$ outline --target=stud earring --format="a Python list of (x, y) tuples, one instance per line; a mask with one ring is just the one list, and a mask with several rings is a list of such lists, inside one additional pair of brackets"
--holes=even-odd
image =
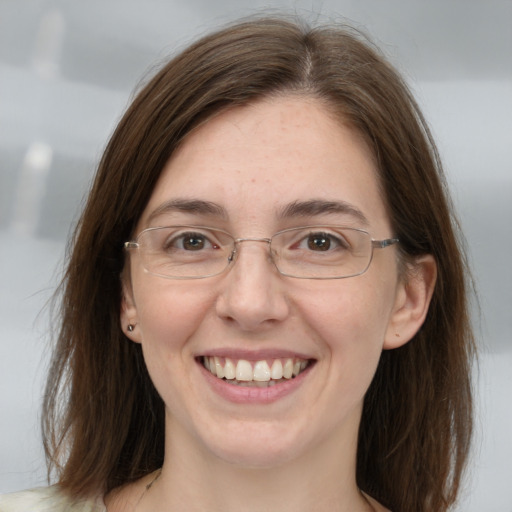
[(133, 332), (135, 327), (136, 326), (132, 324), (128, 324), (127, 329), (129, 332)]

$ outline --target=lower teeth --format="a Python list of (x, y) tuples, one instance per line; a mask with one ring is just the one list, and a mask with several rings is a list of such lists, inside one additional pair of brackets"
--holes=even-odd
[(281, 378), (283, 379), (264, 381), (238, 381), (234, 379), (222, 379), (227, 383), (238, 386), (245, 387), (257, 387), (262, 388), (271, 387), (279, 383), (284, 382), (291, 379)]

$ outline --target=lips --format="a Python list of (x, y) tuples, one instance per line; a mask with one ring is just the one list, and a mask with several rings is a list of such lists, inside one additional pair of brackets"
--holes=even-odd
[(296, 377), (306, 369), (311, 364), (311, 360), (298, 357), (294, 357), (263, 359), (252, 361), (245, 359), (239, 359), (217, 356), (201, 356), (200, 361), (205, 368), (214, 376), (225, 381), (230, 384), (241, 386), (254, 387), (271, 387), (278, 383), (287, 381)]

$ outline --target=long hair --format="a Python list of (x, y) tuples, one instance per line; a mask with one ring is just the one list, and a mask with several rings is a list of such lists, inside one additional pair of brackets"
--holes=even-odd
[(401, 348), (384, 352), (364, 403), (357, 450), (357, 485), (396, 512), (446, 511), (456, 498), (467, 459), (472, 429), (471, 364), (474, 346), (468, 311), (468, 273), (439, 158), (430, 131), (405, 83), (375, 47), (357, 32), (347, 27), (313, 27), (280, 18), (259, 18), (237, 23), (198, 41), (169, 62), (140, 91), (115, 130), (101, 160), (90, 194), (70, 245), (69, 264), (61, 286), (60, 327), (46, 389), (43, 416), (43, 430), (50, 471), (56, 470), (60, 486), (73, 497), (108, 491), (161, 467), (164, 450), (164, 406), (148, 375), (139, 345), (128, 341), (120, 327), (121, 275), (124, 265), (123, 242), (130, 237), (164, 167), (180, 143), (192, 129), (227, 108), (245, 105), (268, 96), (296, 94), (319, 99), (340, 119), (364, 136), (376, 158), (382, 194), (405, 262), (427, 253), (434, 256), (439, 274), (427, 317), (417, 336)]

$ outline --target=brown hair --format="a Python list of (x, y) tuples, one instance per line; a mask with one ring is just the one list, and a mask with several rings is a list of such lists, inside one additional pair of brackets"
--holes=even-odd
[(45, 395), (43, 428), (50, 469), (57, 469), (60, 486), (73, 496), (84, 496), (132, 481), (162, 465), (164, 448), (164, 407), (150, 380), (139, 345), (128, 341), (120, 328), (121, 274), (124, 265), (123, 242), (129, 239), (166, 162), (190, 130), (224, 108), (247, 104), (265, 96), (291, 93), (316, 97), (365, 136), (377, 159), (383, 193), (405, 262), (425, 253), (434, 255), (439, 274), (426, 321), (414, 339), (399, 349), (384, 352), (365, 400), (358, 445), (357, 485), (394, 511), (445, 511), (456, 499), (468, 453), (472, 427), (472, 408), (470, 374), (473, 344), (467, 301), (467, 270), (436, 149), (425, 121), (403, 80), (370, 43), (352, 29), (336, 27), (312, 28), (280, 18), (263, 18), (241, 22), (201, 39), (165, 65), (139, 93), (120, 122), (105, 151), (83, 213), (72, 240), (69, 264), (62, 285), (60, 329)]

